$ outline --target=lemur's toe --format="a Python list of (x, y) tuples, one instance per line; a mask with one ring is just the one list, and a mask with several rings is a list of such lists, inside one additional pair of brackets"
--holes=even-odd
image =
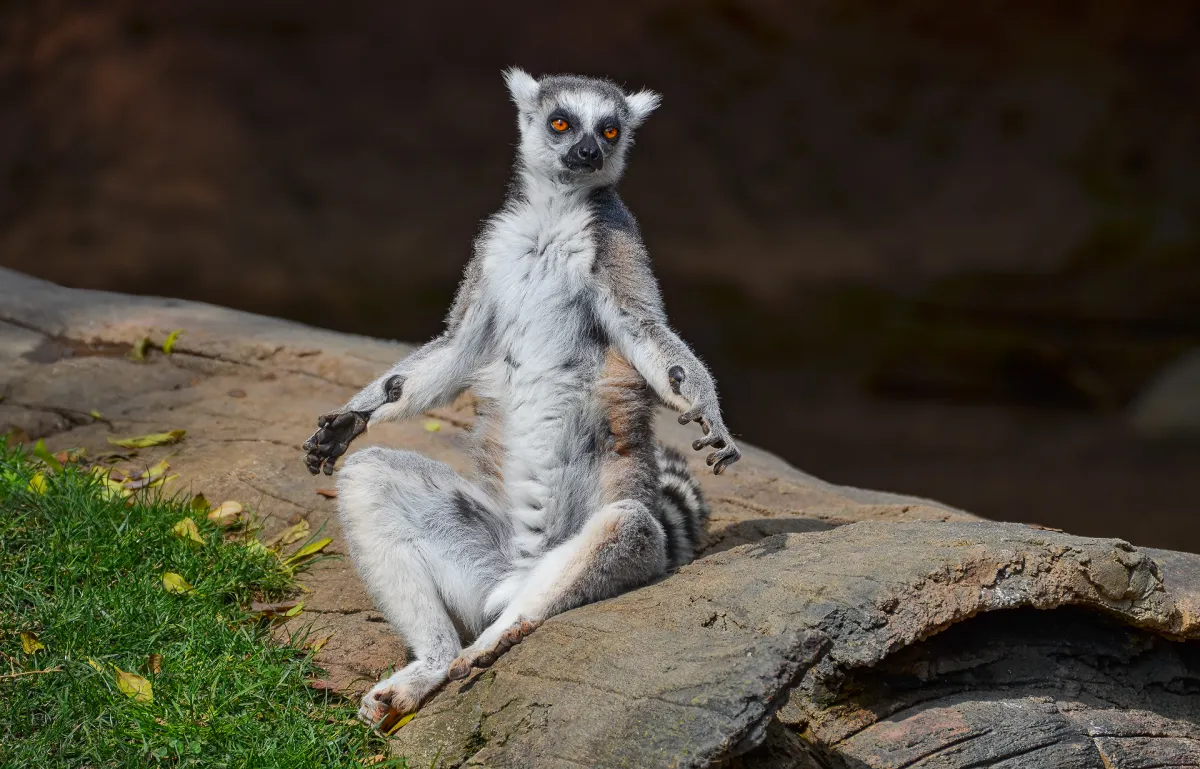
[(457, 657), (451, 664), (448, 670), (448, 678), (452, 680), (460, 680), (467, 677), (470, 673), (472, 666), (470, 662), (464, 657)]

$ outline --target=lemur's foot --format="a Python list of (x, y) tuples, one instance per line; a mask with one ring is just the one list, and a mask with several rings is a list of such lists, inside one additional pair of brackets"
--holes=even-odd
[(701, 405), (682, 414), (678, 419), (680, 424), (686, 424), (693, 421), (700, 424), (705, 436), (692, 442), (692, 449), (698, 451), (710, 446), (718, 450), (709, 454), (706, 459), (706, 465), (713, 467), (714, 474), (720, 475), (728, 466), (738, 461), (741, 457), (740, 451), (734, 443), (726, 427), (720, 419), (719, 412), (714, 413)]
[(485, 640), (488, 631), (470, 647), (466, 649), (451, 663), (448, 674), (450, 679), (455, 680), (467, 677), (473, 667), (486, 668), (493, 664), (499, 657), (513, 646), (518, 644), (541, 624), (541, 620), (530, 620), (521, 618), (501, 633), (495, 641)]
[(337, 458), (343, 455), (352, 441), (366, 430), (369, 415), (362, 412), (347, 411), (329, 413), (318, 418), (318, 430), (301, 447), (307, 452), (305, 463), (310, 473), (315, 475), (322, 471), (327, 475), (332, 475)]
[(368, 725), (382, 732), (389, 732), (398, 720), (418, 709), (423, 694), (413, 682), (397, 681), (393, 677), (379, 682), (363, 696), (358, 713), (358, 718)]

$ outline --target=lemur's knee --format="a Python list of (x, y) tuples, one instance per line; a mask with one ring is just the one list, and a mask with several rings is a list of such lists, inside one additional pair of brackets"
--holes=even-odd
[(456, 476), (449, 467), (414, 452), (374, 447), (368, 447), (355, 453), (348, 458), (337, 480), (338, 511), (344, 522), (352, 524), (364, 521), (394, 520), (399, 517), (417, 521), (415, 514), (442, 506), (454, 486)]
[(621, 500), (605, 506), (588, 525), (590, 529), (584, 557), (591, 562), (589, 568), (610, 591), (628, 589), (645, 583), (665, 573), (667, 566), (664, 532), (661, 525), (645, 505), (635, 500)]

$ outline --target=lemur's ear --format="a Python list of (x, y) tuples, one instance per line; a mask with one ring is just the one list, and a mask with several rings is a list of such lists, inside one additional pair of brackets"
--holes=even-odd
[(661, 103), (661, 96), (652, 90), (644, 89), (636, 93), (627, 96), (626, 101), (630, 109), (632, 122), (634, 127), (640, 125)]
[(537, 106), (537, 98), (539, 90), (539, 84), (532, 76), (522, 69), (514, 66), (504, 71), (504, 78), (512, 99), (521, 113), (533, 111)]

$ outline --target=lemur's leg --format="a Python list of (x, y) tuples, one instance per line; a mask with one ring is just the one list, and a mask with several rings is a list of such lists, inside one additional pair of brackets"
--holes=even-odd
[(632, 500), (620, 500), (604, 506), (574, 537), (545, 554), (525, 576), (514, 597), (500, 615), (450, 666), (450, 678), (464, 678), (474, 666), (486, 667), (513, 645), (518, 643), (545, 619), (572, 608), (614, 596), (649, 582), (665, 573), (667, 567), (663, 529), (643, 503)]
[(484, 599), (509, 570), (510, 525), (485, 495), (445, 465), (415, 453), (370, 447), (350, 456), (338, 478), (338, 514), (355, 564), (381, 612), (411, 648), (413, 660), (406, 667), (373, 686), (363, 698), (359, 718), (386, 729), (399, 718), (416, 710), (423, 698), (444, 682), (449, 665), (460, 651), (461, 643), (455, 619), (473, 635), (485, 625)]

